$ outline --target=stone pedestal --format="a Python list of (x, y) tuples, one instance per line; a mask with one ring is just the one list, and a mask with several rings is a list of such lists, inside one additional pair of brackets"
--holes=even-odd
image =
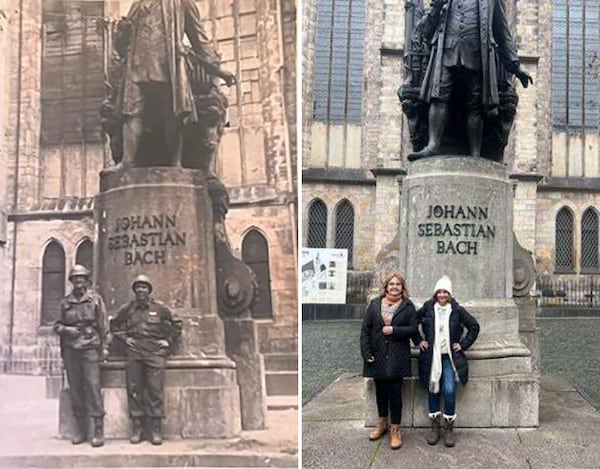
[[(470, 378), (466, 388), (459, 384), (456, 426), (496, 426), (529, 427), (538, 425), (538, 408), (539, 392), (537, 368), (533, 366), (531, 350), (520, 341), (519, 310), (513, 299), (513, 197), (512, 186), (506, 165), (479, 158), (465, 157), (431, 157), (412, 163), (403, 182), (400, 230), (400, 271), (405, 274), (411, 297), (418, 306), (431, 297), (435, 283), (443, 275), (449, 275), (453, 284), (453, 295), (478, 321), (481, 327), (479, 336), (473, 347), (466, 352), (469, 359)], [(418, 426), (427, 425), (427, 390), (414, 380), (407, 380), (405, 392), (410, 403), (406, 407), (413, 410), (412, 415), (407, 415), (404, 424)], [(374, 423), (374, 394), (367, 384), (366, 403), (366, 423)]]
[[(218, 438), (235, 436), (241, 429), (240, 393), (236, 365), (226, 354), (223, 322), (218, 314), (215, 257), (214, 225), (211, 200), (204, 171), (166, 167), (149, 167), (105, 171), (101, 174), (100, 192), (95, 201), (95, 226), (97, 235), (94, 278), (97, 290), (105, 300), (109, 313), (133, 298), (131, 282), (139, 274), (147, 274), (153, 282), (153, 296), (168, 305), (183, 322), (182, 335), (174, 355), (168, 359), (166, 368), (164, 433), (167, 438)], [(107, 363), (102, 365), (102, 384), (106, 410), (105, 431), (107, 437), (125, 438), (130, 433), (123, 357), (116, 348)]]

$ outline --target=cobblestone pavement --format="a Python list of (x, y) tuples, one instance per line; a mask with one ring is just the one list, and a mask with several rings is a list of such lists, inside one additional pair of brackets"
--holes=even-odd
[[(600, 318), (537, 318), (537, 328), (540, 344), (542, 374), (559, 376), (579, 391), (595, 408), (600, 410), (600, 333)], [(343, 372), (358, 373), (362, 372), (362, 364), (359, 348), (360, 321), (303, 321), (302, 326), (302, 344), (303, 348), (302, 365), (302, 393), (303, 403), (308, 402)]]

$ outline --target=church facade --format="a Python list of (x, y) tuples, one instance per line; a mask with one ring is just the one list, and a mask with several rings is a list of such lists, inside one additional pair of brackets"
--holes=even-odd
[[(99, 172), (113, 164), (107, 139), (101, 131), (99, 109), (105, 96), (112, 51), (111, 24), (126, 14), (132, 2), (75, 0), (41, 0), (9, 2), (2, 0), (0, 6), (0, 136), (0, 355), (3, 372), (54, 373), (60, 361), (57, 340), (50, 328), (59, 313), (58, 302), (70, 288), (67, 278), (70, 267), (78, 262), (94, 270), (94, 244), (97, 239), (93, 218), (94, 198), (99, 188)], [(202, 0), (197, 1), (207, 32), (221, 56), (223, 67), (237, 77), (238, 83), (230, 88), (222, 87), (229, 103), (226, 128), (213, 169), (229, 190), (230, 207), (225, 226), (234, 252), (254, 269), (261, 292), (252, 312), (257, 324), (261, 350), (265, 355), (283, 353), (297, 355), (297, 309), (296, 280), (297, 236), (296, 125), (295, 120), (296, 60), (295, 24), (296, 8), (294, 1), (236, 0), (229, 2)]]
[[(381, 272), (397, 266), (399, 218), (403, 177), (408, 167), (407, 155), (412, 151), (406, 119), (402, 113), (397, 91), (403, 80), (403, 61), (405, 46), (405, 19), (413, 4), (429, 3), (420, 1), (385, 2), (378, 0), (308, 0), (304, 2), (303, 71), (303, 105), (302, 206), (303, 246), (349, 248), (354, 273)], [(538, 286), (545, 282), (597, 283), (599, 272), (600, 158), (598, 109), (600, 68), (598, 35), (599, 8), (597, 3), (585, 0), (544, 2), (525, 1), (503, 1), (517, 47), (522, 68), (532, 76), (534, 83), (526, 89), (516, 84), (519, 101), (516, 117), (503, 160), (509, 166), (514, 189), (513, 224), (517, 240), (534, 257)]]

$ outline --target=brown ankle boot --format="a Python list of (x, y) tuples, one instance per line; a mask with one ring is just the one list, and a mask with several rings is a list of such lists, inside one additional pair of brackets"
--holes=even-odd
[(400, 428), (400, 424), (392, 424), (391, 426), (390, 443), (390, 448), (394, 450), (400, 448), (402, 444)]
[(383, 436), (387, 431), (388, 427), (388, 418), (386, 417), (380, 417), (379, 420), (378, 426), (369, 433), (369, 439), (373, 441), (377, 440)]
[(440, 438), (440, 416), (439, 414), (434, 417), (430, 417), (431, 423), (431, 430), (427, 437), (427, 443), (430, 445), (436, 445)]
[(455, 445), (455, 436), (453, 432), (454, 420), (450, 420), (445, 418), (445, 423), (446, 423), (444, 435), (444, 443), (446, 447), (454, 447)]

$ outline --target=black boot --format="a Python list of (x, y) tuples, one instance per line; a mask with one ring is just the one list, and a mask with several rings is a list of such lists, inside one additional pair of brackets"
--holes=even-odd
[(91, 447), (100, 447), (104, 445), (103, 417), (93, 417), (93, 435), (91, 441)]
[(77, 445), (82, 443), (86, 441), (88, 437), (88, 417), (75, 417), (75, 426), (73, 435), (71, 440), (72, 444)]
[(130, 442), (133, 444), (139, 444), (142, 440), (142, 419), (134, 416), (131, 420), (131, 429)]
[(150, 440), (153, 445), (161, 445), (163, 440), (162, 441), (161, 422), (161, 418), (152, 418), (151, 421), (151, 436)]

